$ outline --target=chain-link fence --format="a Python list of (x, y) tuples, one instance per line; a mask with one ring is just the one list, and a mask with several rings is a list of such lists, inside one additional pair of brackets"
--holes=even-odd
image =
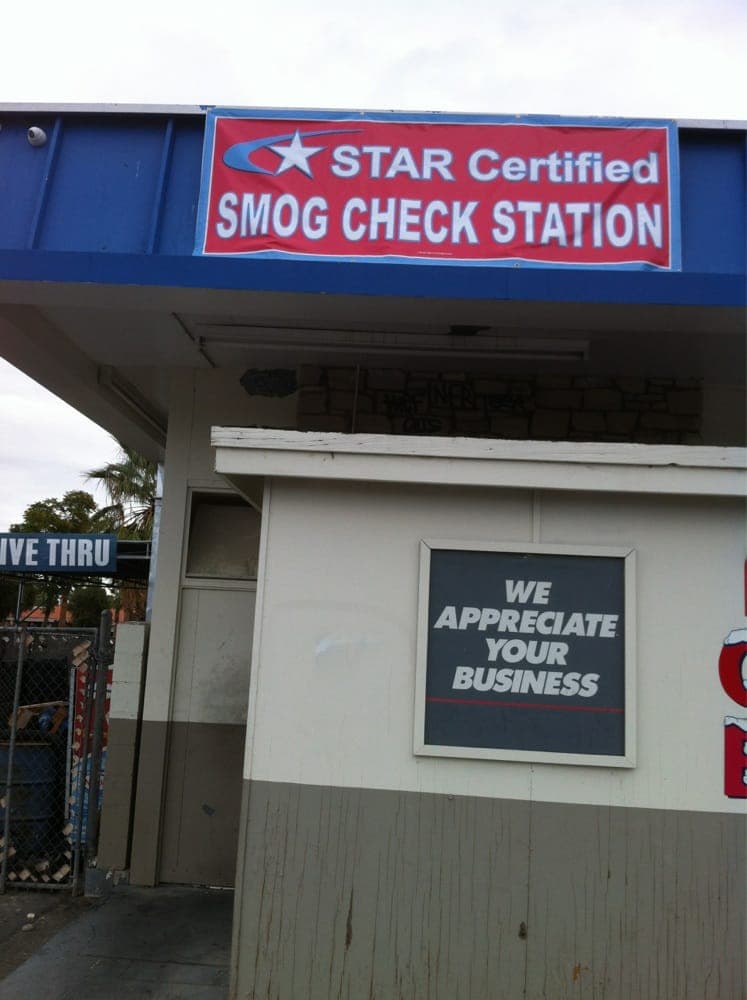
[[(72, 887), (75, 892), (83, 861), (95, 854), (100, 796), (104, 767), (108, 692), (110, 688), (113, 651), (108, 619), (103, 620), (101, 629), (1, 628), (0, 637), (0, 893), (10, 886), (42, 888)], [(89, 808), (90, 788), (98, 789), (93, 810)]]

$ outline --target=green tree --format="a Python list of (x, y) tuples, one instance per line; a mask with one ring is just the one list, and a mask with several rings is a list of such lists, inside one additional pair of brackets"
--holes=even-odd
[(68, 491), (61, 499), (51, 498), (33, 503), (25, 509), (22, 522), (10, 526), (12, 532), (41, 532), (86, 533), (91, 531), (91, 525), (97, 511), (97, 505), (92, 495), (85, 491)]
[[(11, 525), (11, 532), (27, 532), (90, 533), (103, 529), (103, 522), (93, 496), (85, 491), (69, 491), (61, 498), (50, 498), (33, 503), (25, 509), (22, 522)], [(60, 606), (60, 625), (66, 624), (68, 597), (73, 583), (66, 578), (40, 574), (32, 585), (36, 603), (44, 612), (44, 624), (48, 623), (52, 611), (59, 600)]]
[(108, 526), (108, 530), (115, 530), (122, 539), (146, 539), (151, 538), (155, 506), (156, 482), (156, 465), (133, 450), (120, 443), (120, 453), (117, 460), (98, 469), (88, 471), (85, 475), (89, 481), (94, 480), (103, 484), (110, 504), (100, 510), (99, 519)]
[(102, 612), (109, 609), (113, 603), (112, 598), (101, 584), (85, 584), (73, 587), (68, 598), (68, 606), (72, 615), (73, 625), (80, 627), (98, 627)]

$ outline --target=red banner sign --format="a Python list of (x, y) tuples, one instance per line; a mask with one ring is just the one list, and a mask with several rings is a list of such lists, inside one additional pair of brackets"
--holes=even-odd
[(472, 264), (547, 265), (677, 268), (679, 247), (672, 216), (677, 184), (674, 127), (666, 123), (567, 124), (426, 117), (403, 121), (401, 116), (248, 116), (243, 112), (215, 111), (210, 113), (206, 137), (196, 254), (286, 256)]

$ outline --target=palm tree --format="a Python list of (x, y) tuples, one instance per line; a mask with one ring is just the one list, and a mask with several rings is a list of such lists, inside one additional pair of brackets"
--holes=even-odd
[[(109, 505), (101, 509), (98, 514), (100, 528), (114, 532), (123, 540), (149, 540), (152, 534), (156, 497), (156, 465), (119, 441), (120, 452), (117, 461), (85, 473), (88, 480), (96, 480), (102, 483), (107, 494)], [(141, 620), (145, 618), (146, 596), (144, 590), (133, 587), (122, 587), (119, 596), (119, 605), (125, 614), (125, 620)]]
[(101, 509), (98, 515), (102, 524), (117, 532), (120, 538), (146, 540), (151, 537), (155, 507), (156, 481), (156, 465), (125, 445), (119, 443), (120, 451), (117, 461), (85, 473), (88, 481), (96, 480), (102, 483), (109, 499), (109, 505)]

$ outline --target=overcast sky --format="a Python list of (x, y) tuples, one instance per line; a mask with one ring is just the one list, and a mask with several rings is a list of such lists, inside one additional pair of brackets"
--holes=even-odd
[[(747, 116), (747, 0), (382, 0), (364, 4), (349, 0), (288, 0), (276, 4), (229, 0), (162, 2), (134, 0), (114, 5), (91, 0), (37, 0), (33, 3), (6, 2), (2, 17), (4, 47), (0, 68), (0, 102), (117, 102), (426, 110), (744, 120)], [(19, 518), (27, 503), (83, 486), (80, 470), (112, 459), (115, 449), (110, 438), (4, 365), (0, 365), (0, 531)]]
[(691, 117), (745, 117), (746, 91), (747, 3), (743, 0), (380, 0), (368, 4), (351, 0), (287, 0), (281, 3), (251, 3), (246, 0), (181, 0), (177, 3), (131, 0), (124, 4), (108, 4), (95, 0), (37, 0), (33, 3), (6, 2), (3, 9), (2, 99), (18, 101), (101, 101), (371, 108)]
[(82, 473), (115, 458), (118, 448), (110, 435), (4, 361), (0, 360), (0, 426), (2, 433), (0, 444), (0, 531), (7, 531), (10, 525), (20, 520), (26, 506), (37, 500), (60, 496), (68, 490), (85, 489), (93, 493), (100, 505), (105, 502), (105, 498), (92, 483), (86, 483)]

